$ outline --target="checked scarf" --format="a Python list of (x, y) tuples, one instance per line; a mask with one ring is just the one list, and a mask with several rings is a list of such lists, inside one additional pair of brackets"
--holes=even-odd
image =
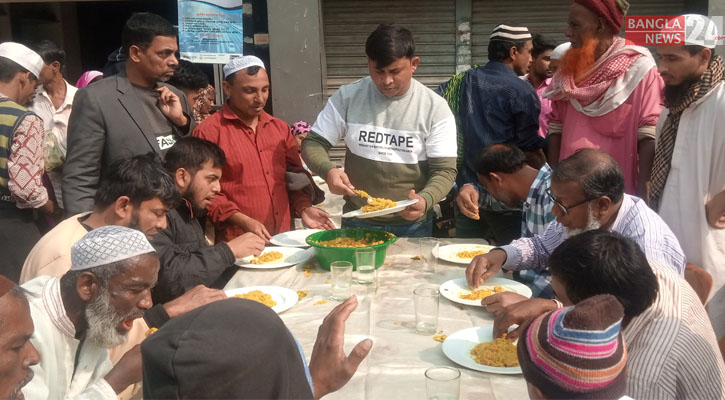
[(698, 82), (692, 85), (683, 99), (679, 104), (666, 104), (669, 111), (658, 139), (653, 163), (649, 196), (650, 207), (657, 212), (669, 173), (681, 115), (683, 111), (706, 94), (723, 79), (723, 64), (721, 56), (716, 56), (711, 61), (707, 69)]

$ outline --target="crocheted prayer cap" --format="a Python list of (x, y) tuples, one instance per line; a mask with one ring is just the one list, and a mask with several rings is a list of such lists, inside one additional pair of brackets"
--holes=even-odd
[(620, 398), (625, 394), (627, 371), (627, 352), (620, 331), (624, 311), (622, 306), (613, 295), (598, 295), (582, 301), (574, 307), (563, 308), (543, 315), (524, 325), (518, 345), (518, 357), (525, 379), (539, 389), (549, 399), (605, 399)]
[(37, 79), (44, 65), (42, 58), (34, 51), (19, 43), (11, 42), (0, 43), (0, 56), (1, 56), (13, 61), (35, 75)]
[(232, 74), (240, 70), (248, 68), (252, 66), (257, 66), (263, 69), (266, 69), (262, 60), (255, 56), (244, 56), (231, 59), (223, 68), (224, 77), (225, 79)]
[(71, 251), (72, 270), (83, 270), (131, 258), (135, 256), (155, 252), (145, 235), (141, 231), (120, 226), (109, 225), (92, 230), (72, 246)]

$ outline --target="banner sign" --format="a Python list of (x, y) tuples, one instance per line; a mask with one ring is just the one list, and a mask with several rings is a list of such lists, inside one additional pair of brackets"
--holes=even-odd
[(231, 59), (242, 55), (244, 37), (243, 32), (243, 11), (242, 0), (178, 0), (178, 13), (179, 45), (181, 58), (197, 63), (210, 63), (225, 64)]

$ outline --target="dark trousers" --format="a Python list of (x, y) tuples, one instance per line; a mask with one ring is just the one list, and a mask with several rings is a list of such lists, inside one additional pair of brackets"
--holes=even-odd
[(19, 209), (13, 204), (6, 203), (0, 205), (0, 273), (15, 282), (19, 282), (22, 267), (28, 254), (41, 237), (40, 232), (34, 220), (33, 210)]
[(522, 216), (521, 211), (497, 212), (479, 209), (480, 220), (475, 220), (471, 219), (462, 214), (456, 209), (456, 229), (455, 238), (481, 238), (486, 239), (489, 243), (500, 246), (508, 244), (513, 240), (520, 238), (521, 234), (521, 220)]

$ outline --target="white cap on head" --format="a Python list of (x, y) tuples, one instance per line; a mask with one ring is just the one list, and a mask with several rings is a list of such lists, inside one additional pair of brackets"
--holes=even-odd
[(555, 60), (562, 59), (571, 46), (571, 42), (567, 42), (557, 46), (552, 52), (550, 56), (550, 60)]
[(0, 44), (0, 56), (4, 57), (13, 61), (34, 74), (37, 79), (44, 65), (43, 59), (36, 52), (21, 44), (13, 42), (4, 42)]
[(141, 231), (120, 226), (109, 225), (92, 230), (71, 247), (71, 259), (72, 263), (71, 270), (78, 271), (109, 264), (144, 254), (155, 252), (145, 235)]
[(231, 59), (223, 68), (224, 76), (225, 79), (230, 75), (240, 70), (248, 68), (252, 66), (257, 66), (261, 68), (266, 70), (266, 69), (262, 60), (255, 56), (244, 56)]
[[(685, 18), (685, 41), (684, 45), (695, 45), (704, 47), (714, 49), (718, 41), (718, 30), (716, 24), (711, 19), (706, 16), (695, 14), (687, 14), (682, 16)], [(696, 35), (692, 35), (690, 31), (691, 29), (699, 33)]]
[(527, 27), (518, 27), (501, 24), (494, 28), (490, 36), (490, 40), (499, 40), (515, 42), (523, 41), (527, 41), (533, 39)]

